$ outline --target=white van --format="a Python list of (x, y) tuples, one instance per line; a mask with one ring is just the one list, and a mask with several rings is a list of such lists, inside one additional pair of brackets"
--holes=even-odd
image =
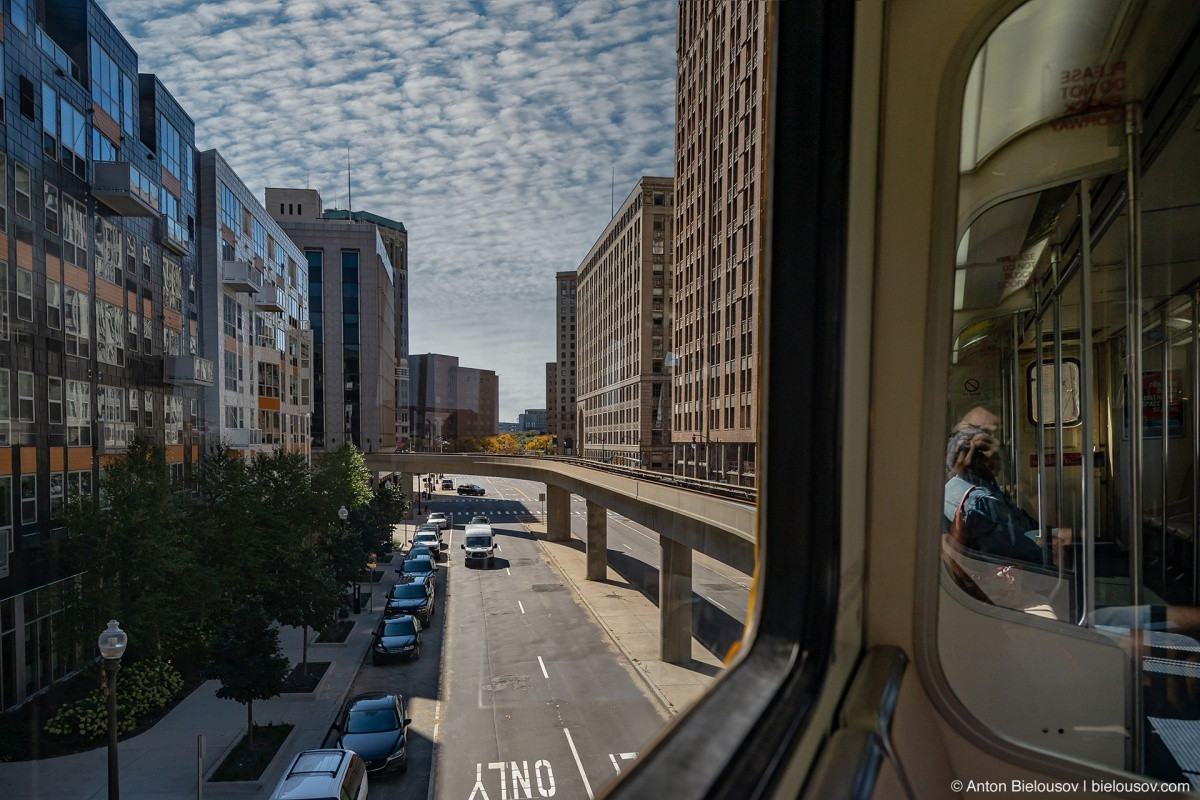
[(271, 800), (366, 800), (368, 791), (368, 780), (364, 761), (355, 752), (345, 749), (307, 750), (298, 754), (280, 780), (271, 796)]
[(469, 567), (473, 565), (482, 566), (485, 562), (487, 567), (492, 568), (494, 561), (494, 552), (496, 548), (493, 531), (490, 525), (484, 524), (468, 524), (464, 531), (464, 542), (460, 547), (465, 550), (465, 565)]

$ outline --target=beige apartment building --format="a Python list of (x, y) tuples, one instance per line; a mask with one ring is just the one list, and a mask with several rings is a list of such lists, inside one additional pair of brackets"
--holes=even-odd
[[(574, 271), (556, 272), (556, 391), (547, 395), (547, 409), (553, 413), (553, 427), (548, 430), (549, 434), (557, 437), (557, 450), (560, 455), (570, 456), (579, 454), (576, 444), (579, 437), (576, 415), (576, 340), (577, 330), (576, 275)], [(551, 421), (548, 417), (548, 427)]]
[(577, 270), (579, 334), (577, 352), (579, 366), (577, 403), (582, 456), (627, 466), (671, 471), (672, 454), (669, 436), (669, 378), (664, 367), (669, 318), (666, 301), (671, 295), (671, 260), (673, 179), (660, 177), (642, 177)]
[(713, 0), (681, 0), (678, 6), (677, 53), (674, 265), (672, 459), (677, 474), (754, 486), (754, 464), (757, 451), (759, 278), (762, 235), (762, 141), (765, 117), (765, 66), (762, 61), (768, 4)]

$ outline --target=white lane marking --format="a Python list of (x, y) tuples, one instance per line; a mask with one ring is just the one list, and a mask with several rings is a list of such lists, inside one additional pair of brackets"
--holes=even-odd
[(621, 543), (621, 546), (625, 548), (627, 550), (632, 551), (632, 548), (626, 543)]
[(525, 614), (525, 611), (522, 602), (518, 600), (518, 605), (520, 609), (522, 614)]
[(711, 597), (708, 597), (709, 602), (713, 603), (715, 605), (728, 613), (728, 609), (720, 603)]
[(433, 731), (433, 738), (435, 741), (438, 737), (439, 728), (439, 724), (437, 723), (436, 722)]
[(540, 654), (537, 659), (541, 668), (541, 670), (546, 680), (548, 680), (548, 674), (543, 660)]
[(573, 756), (584, 785), (589, 800), (594, 800), (594, 795), (589, 782), (582, 766), (582, 764), (570, 733), (567, 728), (562, 728), (566, 737)]
[(482, 781), (482, 764), (477, 762), (477, 772), (475, 784), (468, 800), (475, 800), (477, 793), (482, 793), (482, 800), (490, 800)]
[(511, 576), (511, 572), (509, 568), (506, 567), (506, 573), (510, 576)]
[(615, 772), (619, 773), (620, 769), (617, 762), (614, 754), (609, 754)]

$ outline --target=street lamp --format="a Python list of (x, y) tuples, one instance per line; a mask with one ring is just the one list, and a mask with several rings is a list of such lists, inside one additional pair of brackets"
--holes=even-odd
[(108, 800), (119, 800), (119, 788), (116, 698), (116, 675), (120, 665), (120, 661), (128, 642), (128, 635), (119, 628), (119, 623), (115, 620), (109, 620), (106, 628), (98, 638), (98, 646), (102, 656), (108, 690)]
[(339, 509), (337, 513), (339, 518), (342, 522), (346, 522), (348, 519), (348, 510), (343, 504)]

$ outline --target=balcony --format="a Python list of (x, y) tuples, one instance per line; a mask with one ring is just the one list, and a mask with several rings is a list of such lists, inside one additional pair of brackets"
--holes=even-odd
[(164, 370), (163, 379), (165, 383), (180, 386), (191, 386), (210, 387), (214, 386), (214, 365), (211, 360), (193, 356), (169, 356), (164, 358)]
[(177, 221), (164, 215), (159, 217), (159, 240), (162, 245), (180, 255), (185, 256), (191, 254), (191, 239), (186, 229)]
[(268, 285), (261, 288), (257, 293), (255, 297), (255, 305), (258, 310), (267, 311), (283, 312), (286, 307), (284, 293), (282, 289), (273, 285)]
[(159, 215), (159, 205), (156, 188), (150, 179), (128, 162), (93, 162), (92, 195), (118, 214), (131, 217), (152, 217)]
[(238, 428), (224, 428), (221, 432), (221, 439), (223, 443), (232, 448), (241, 448), (258, 445), (262, 444), (262, 431), (258, 429)]
[(264, 275), (250, 261), (224, 261), (222, 265), (222, 278), (223, 284), (237, 292), (256, 294), (263, 288)]

